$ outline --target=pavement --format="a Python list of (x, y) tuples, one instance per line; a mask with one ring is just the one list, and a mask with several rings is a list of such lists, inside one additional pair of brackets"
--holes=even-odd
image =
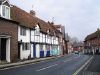
[(55, 56), (57, 57), (54, 56), (52, 57), (40, 58), (29, 60), (21, 61), (14, 63), (8, 63), (2, 62), (0, 65), (0, 69), (8, 68), (11, 67), (18, 66), (21, 65), (19, 66), (23, 65), (28, 64), (41, 62), (45, 60), (56, 59), (54, 58), (62, 57), (60, 56)]
[(8, 68), (0, 69), (0, 75), (8, 75), (6, 74), (11, 75), (73, 75), (81, 66), (85, 64), (85, 62), (86, 62), (92, 57), (89, 55), (85, 55), (79, 54), (81, 55), (75, 54), (71, 54), (69, 55), (65, 55), (65, 56), (50, 60), (45, 60), (41, 62), (37, 63), (32, 64), (34, 63), (32, 63), (23, 65), (24, 66), (16, 66), (18, 67), (14, 66), (10, 68)]

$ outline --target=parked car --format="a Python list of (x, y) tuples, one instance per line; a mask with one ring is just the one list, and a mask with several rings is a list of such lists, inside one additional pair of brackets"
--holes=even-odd
[(79, 54), (79, 51), (74, 51), (75, 54)]

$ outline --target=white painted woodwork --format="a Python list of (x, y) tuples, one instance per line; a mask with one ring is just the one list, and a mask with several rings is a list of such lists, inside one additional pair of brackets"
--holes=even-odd
[(38, 43), (36, 46), (36, 57), (39, 58), (40, 58), (40, 47)]
[(35, 42), (35, 31), (33, 30), (31, 30), (31, 42)]
[(20, 26), (18, 26), (18, 41), (22, 40), (22, 42), (30, 42), (30, 29), (26, 28), (26, 35), (24, 36), (20, 35)]
[(30, 55), (30, 50), (22, 50), (22, 43), (20, 46), (20, 59), (28, 59), (28, 58)]
[(10, 38), (7, 38), (6, 45), (6, 58), (7, 62), (11, 62), (10, 57)]
[(33, 44), (31, 44), (31, 58), (35, 58), (33, 57), (33, 53), (34, 49), (33, 51), (34, 47), (33, 49)]

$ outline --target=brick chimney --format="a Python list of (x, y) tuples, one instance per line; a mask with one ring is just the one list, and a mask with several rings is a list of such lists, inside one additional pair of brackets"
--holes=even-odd
[(32, 16), (36, 16), (36, 15), (35, 11), (31, 10), (30, 9), (30, 13)]

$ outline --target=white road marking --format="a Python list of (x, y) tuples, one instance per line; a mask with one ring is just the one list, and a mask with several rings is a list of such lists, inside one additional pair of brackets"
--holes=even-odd
[(76, 57), (75, 57), (71, 59), (63, 61), (66, 62), (67, 62), (80, 57), (80, 56)]
[(51, 68), (52, 67), (57, 66), (59, 64), (55, 64), (44, 68), (42, 68), (38, 70), (35, 71), (40, 71)]
[(93, 55), (85, 64), (76, 71), (73, 75), (77, 75), (88, 63), (93, 59)]
[(63, 61), (66, 62), (73, 60), (71, 59), (67, 60)]

